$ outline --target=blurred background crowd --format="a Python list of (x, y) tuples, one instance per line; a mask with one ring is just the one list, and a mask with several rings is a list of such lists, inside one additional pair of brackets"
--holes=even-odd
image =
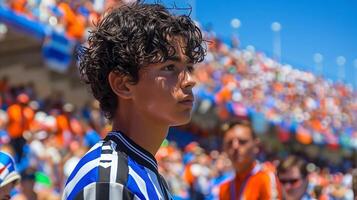
[[(156, 156), (160, 171), (168, 182), (176, 199), (215, 199), (218, 185), (234, 177), (234, 170), (231, 162), (222, 148), (225, 121), (234, 118), (249, 119), (262, 142), (258, 156), (259, 161), (275, 169), (282, 160), (294, 154), (305, 161), (308, 181), (307, 193), (317, 199), (353, 199), (353, 192), (357, 186), (353, 184), (354, 170), (357, 166), (357, 93), (348, 85), (338, 82), (333, 82), (309, 72), (298, 70), (292, 66), (280, 63), (251, 47), (241, 49), (238, 38), (233, 38), (230, 44), (222, 41), (212, 31), (206, 30), (204, 34), (207, 41), (208, 52), (204, 62), (197, 65), (195, 71), (198, 82), (195, 92), (197, 98), (192, 122), (184, 127), (173, 127)], [(81, 157), (111, 129), (110, 124), (100, 111), (98, 102), (88, 99), (80, 106), (66, 100), (60, 90), (44, 97), (37, 94), (42, 88), (33, 82), (14, 83), (11, 77), (3, 75), (0, 81), (0, 148), (14, 157), (17, 169), (22, 177), (21, 182), (12, 193), (13, 199), (60, 199), (65, 181)], [(106, 9), (129, 2), (117, 0), (70, 1), (62, 0), (0, 0), (0, 9), (4, 23), (14, 25), (6, 17), (10, 14), (19, 18), (21, 22), (29, 22), (39, 24), (63, 36), (75, 46), (85, 41), (88, 32)], [(7, 26), (1, 23), (0, 37), (6, 34)], [(16, 31), (29, 31), (21, 23)], [(55, 50), (62, 49), (54, 45)], [(73, 48), (69, 53), (73, 57)], [(49, 39), (43, 36), (42, 41)]]
[(1, 5), (12, 10), (18, 14), (25, 16), (31, 20), (36, 21), (51, 26), (59, 32), (65, 34), (72, 39), (75, 39), (80, 41), (84, 41), (87, 32), (98, 20), (101, 14), (107, 9), (123, 5), (123, 4), (131, 2), (130, 0), (123, 1), (119, 0), (96, 0), (92, 1), (78, 0), (74, 1), (64, 0), (36, 0), (32, 1), (22, 0), (2, 0)]

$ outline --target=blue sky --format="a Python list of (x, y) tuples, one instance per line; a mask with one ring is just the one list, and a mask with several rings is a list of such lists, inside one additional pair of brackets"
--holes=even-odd
[[(313, 55), (319, 52), (323, 57), (323, 73), (325, 77), (333, 80), (337, 80), (338, 68), (336, 61), (337, 56), (344, 56), (346, 59), (345, 67), (346, 75), (346, 81), (357, 86), (357, 70), (354, 66), (354, 60), (357, 59), (357, 0), (219, 0), (161, 0), (168, 6), (173, 5), (174, 1), (179, 6), (184, 6), (189, 4), (194, 7), (194, 13), (193, 17), (204, 26), (211, 24), (217, 35), (227, 41), (233, 33), (238, 34), (241, 41), (241, 47), (245, 47), (248, 45), (254, 45), (258, 51), (262, 51), (271, 56), (273, 55), (273, 33), (271, 29), (271, 23), (276, 21), (281, 23), (282, 28), (280, 33), (281, 37), (281, 60), (283, 63), (290, 64), (297, 68), (314, 72), (316, 71)], [(230, 23), (233, 18), (237, 18), (242, 22), (240, 27), (237, 31), (232, 28)]]

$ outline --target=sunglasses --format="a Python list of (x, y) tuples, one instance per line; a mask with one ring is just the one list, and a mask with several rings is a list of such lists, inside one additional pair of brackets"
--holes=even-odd
[(289, 183), (291, 185), (295, 185), (302, 179), (300, 178), (296, 178), (294, 179), (280, 179), (280, 182), (284, 185)]

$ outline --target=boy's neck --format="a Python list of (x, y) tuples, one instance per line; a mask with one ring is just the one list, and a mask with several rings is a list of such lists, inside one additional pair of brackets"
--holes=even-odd
[(168, 132), (169, 127), (164, 125), (159, 124), (150, 120), (145, 119), (139, 115), (135, 115), (135, 111), (130, 114), (126, 113), (125, 117), (116, 117), (113, 121), (113, 125), (112, 130), (119, 131), (123, 133), (137, 144), (149, 152), (154, 156), (158, 150), (163, 141), (166, 137)]

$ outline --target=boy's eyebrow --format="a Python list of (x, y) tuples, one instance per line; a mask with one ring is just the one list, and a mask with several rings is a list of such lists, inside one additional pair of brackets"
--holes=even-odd
[(176, 61), (176, 62), (180, 62), (181, 60), (181, 58), (179, 56), (175, 55), (171, 57), (170, 56), (169, 60)]
[[(169, 58), (169, 60), (177, 62), (181, 62), (182, 61), (181, 57), (180, 57), (176, 55), (172, 56)], [(183, 60), (189, 64), (193, 64), (192, 61), (191, 63), (189, 59), (187, 59)]]

